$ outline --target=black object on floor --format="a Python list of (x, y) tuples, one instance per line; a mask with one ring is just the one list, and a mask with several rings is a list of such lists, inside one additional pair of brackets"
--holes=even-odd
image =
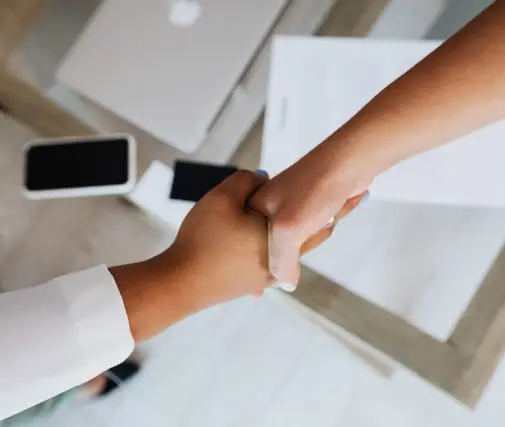
[(125, 382), (129, 380), (135, 376), (139, 372), (140, 368), (140, 364), (132, 360), (128, 360), (110, 369), (105, 373), (107, 380), (106, 386), (105, 387), (100, 394), (100, 396), (105, 396), (109, 394), (115, 390)]
[(171, 199), (181, 200), (195, 202), (199, 201), (207, 193), (231, 175), (237, 171), (237, 167), (217, 165), (206, 163), (191, 162), (178, 160), (175, 164), (174, 171), (174, 177), (170, 195)]

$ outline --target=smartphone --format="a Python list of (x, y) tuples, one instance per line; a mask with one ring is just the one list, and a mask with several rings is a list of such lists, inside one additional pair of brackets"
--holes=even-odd
[(170, 196), (171, 199), (195, 202), (199, 201), (204, 195), (231, 175), (237, 171), (237, 167), (233, 166), (225, 166), (179, 160), (175, 162), (174, 175)]
[(68, 138), (46, 139), (31, 140), (25, 147), (24, 192), (27, 197), (33, 199), (41, 199), (106, 195), (120, 195), (129, 192), (135, 183), (136, 179), (136, 142), (132, 136), (120, 134), (116, 135)]

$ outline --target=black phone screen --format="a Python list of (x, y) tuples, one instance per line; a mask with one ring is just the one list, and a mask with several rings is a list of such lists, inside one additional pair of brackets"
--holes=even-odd
[(171, 199), (197, 202), (208, 192), (238, 170), (233, 166), (224, 166), (193, 162), (183, 161), (176, 161), (174, 169), (174, 178), (170, 195)]
[(99, 187), (125, 184), (128, 180), (129, 143), (127, 139), (112, 139), (70, 143), (58, 143), (46, 145), (36, 145), (29, 148), (26, 153), (25, 176), (25, 187), (31, 191), (70, 189), (85, 187)]

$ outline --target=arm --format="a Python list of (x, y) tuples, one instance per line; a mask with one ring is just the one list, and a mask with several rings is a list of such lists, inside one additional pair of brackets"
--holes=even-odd
[[(108, 269), (102, 266), (58, 278), (34, 288), (0, 295), (0, 420), (8, 417), (85, 382), (124, 360), (132, 352), (135, 343), (149, 338), (187, 316), (208, 306), (247, 294), (261, 292), (270, 282), (267, 266), (266, 222), (264, 218), (244, 211), (245, 200), (268, 178), (246, 172), (236, 174), (205, 197), (188, 215), (173, 245), (163, 253), (147, 261)], [(223, 259), (228, 261), (223, 267)]]
[[(124, 360), (132, 351), (135, 343), (148, 339), (186, 317), (207, 307), (249, 294), (260, 294), (272, 281), (267, 266), (267, 238), (265, 218), (249, 212), (244, 209), (248, 197), (269, 178), (243, 171), (234, 175), (211, 192), (195, 206), (186, 218), (173, 245), (158, 256), (140, 263), (110, 268), (101, 266), (55, 279), (35, 288), (0, 295), (0, 421), (10, 416), (66, 390), (83, 383)], [(305, 244), (303, 249), (308, 250), (323, 241), (331, 232), (329, 228)]]
[(190, 293), (186, 291), (187, 262), (177, 266), (175, 250), (170, 247), (165, 253), (151, 260), (109, 269), (105, 266), (100, 266), (54, 279), (47, 283), (30, 289), (0, 294), (0, 421), (25, 409), (83, 383), (125, 360), (132, 352), (135, 344), (150, 337), (199, 309)]
[[(83, 383), (124, 360), (132, 351), (135, 343), (148, 339), (188, 316), (207, 307), (249, 294), (259, 295), (273, 282), (267, 267), (267, 231), (265, 218), (244, 210), (247, 199), (269, 178), (241, 170), (211, 192), (194, 207), (186, 218), (173, 245), (163, 253), (146, 261), (108, 269), (102, 266), (58, 278), (35, 288), (0, 295), (0, 421), (10, 416), (66, 390)], [(303, 251), (308, 251), (329, 236), (333, 228), (329, 227), (303, 244)], [(359, 197), (346, 204), (339, 217), (344, 215), (359, 203)]]
[[(499, 0), (410, 70), (386, 88), (344, 126), (327, 139), (318, 149), (332, 156), (336, 167), (341, 163), (341, 155), (360, 158), (358, 163), (376, 175), (399, 161), (440, 145), (504, 118), (505, 114), (505, 26), (505, 1)], [(369, 177), (369, 171), (363, 175)]]
[(244, 211), (245, 200), (268, 178), (248, 172), (239, 172), (205, 197), (188, 215), (173, 245), (163, 253), (147, 261), (108, 269), (102, 266), (58, 278), (34, 288), (0, 295), (0, 420), (8, 417), (85, 382), (124, 360), (132, 352), (135, 343), (149, 338), (187, 316), (208, 306), (247, 294), (261, 292), (270, 282), (267, 264), (266, 222), (264, 218)]
[(364, 191), (377, 175), (402, 160), (421, 152), (435, 147), (505, 117), (505, 7), (505, 0), (499, 0), (439, 48), (381, 92), (355, 116), (306, 156), (261, 188), (250, 201), (253, 209), (271, 218), (273, 224), (270, 251), (270, 271), (279, 281), (296, 283), (299, 277), (299, 266), (298, 262), (300, 243), (323, 226), (327, 220), (338, 212), (348, 198)]

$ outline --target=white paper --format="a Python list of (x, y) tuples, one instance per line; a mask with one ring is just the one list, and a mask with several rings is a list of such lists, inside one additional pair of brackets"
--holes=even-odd
[[(344, 123), (380, 91), (438, 46), (440, 42), (428, 41), (405, 41), (362, 39), (300, 37), (282, 36), (275, 39), (273, 54), (262, 155), (262, 167), (273, 174), (279, 173), (313, 148)], [(505, 206), (505, 122), (502, 121), (444, 146), (403, 162), (377, 178), (371, 188), (371, 199), (469, 206)]]

